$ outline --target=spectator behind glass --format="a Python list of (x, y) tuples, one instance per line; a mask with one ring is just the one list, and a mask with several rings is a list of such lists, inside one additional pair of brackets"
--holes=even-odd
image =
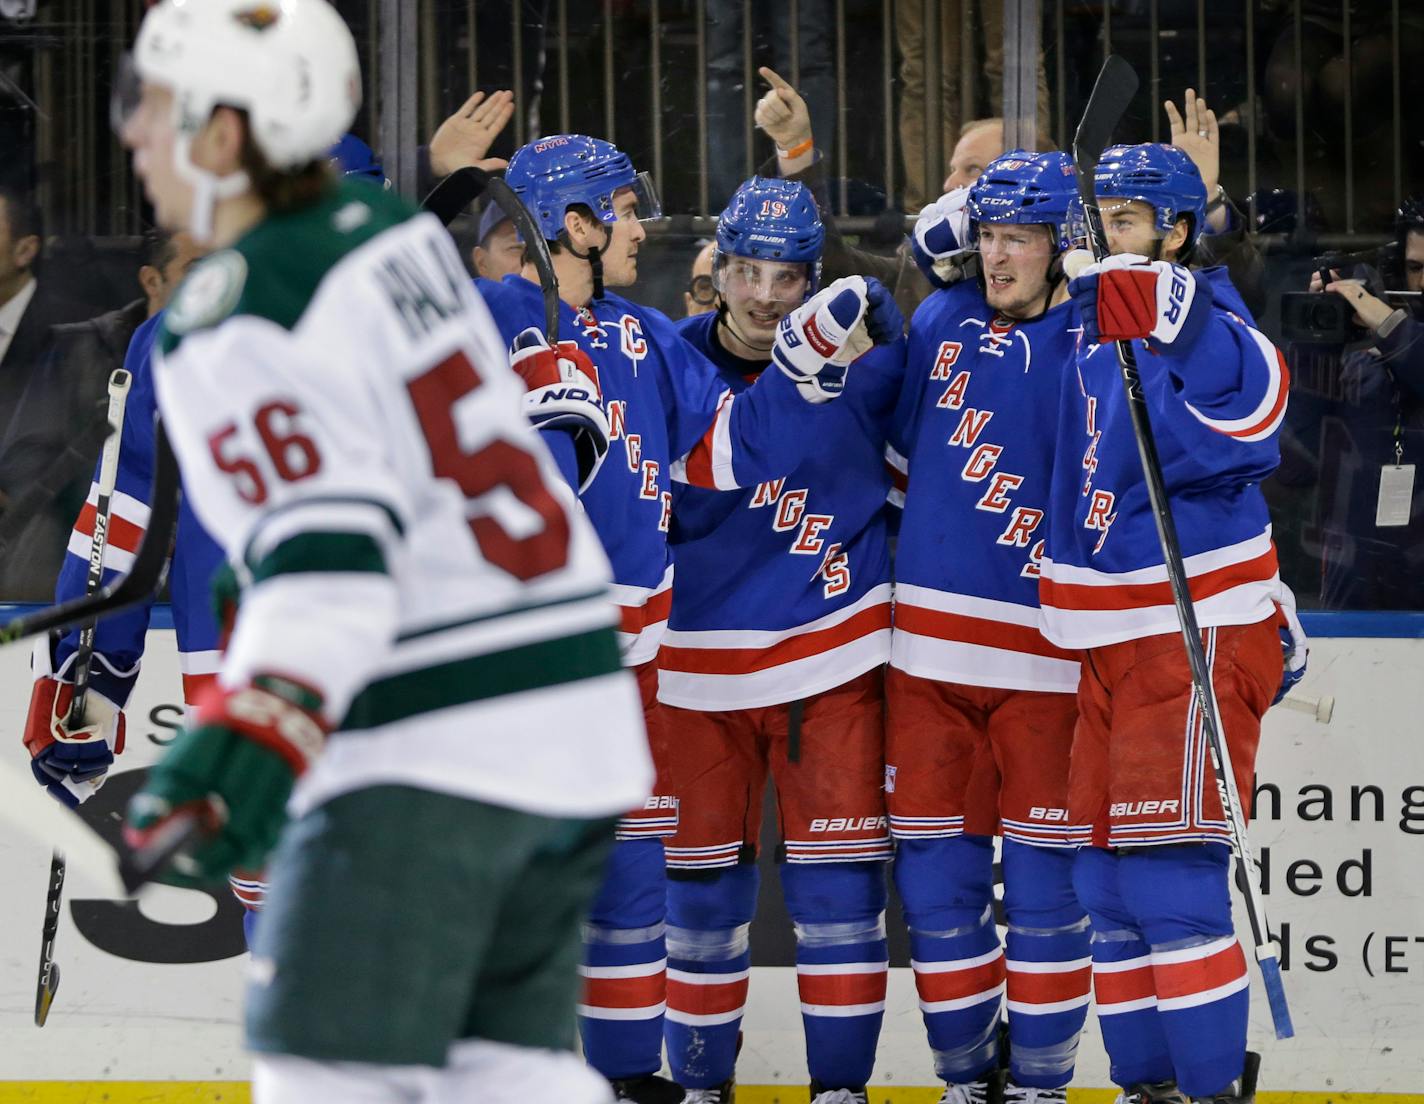
[(688, 290), (684, 292), (685, 314), (690, 317), (711, 312), (716, 309), (716, 293), (712, 276), (713, 256), (716, 246), (715, 241), (706, 241), (699, 250), (692, 263)]
[[(1003, 0), (979, 0), (977, 26), (971, 23), (971, 34), (977, 31), (981, 37), (971, 45), (971, 55), (982, 59), (982, 71), (971, 75), (970, 93), (975, 83), (983, 83), (985, 96), (962, 96), (961, 31), (969, 0), (941, 0), (938, 6), (939, 21), (941, 149), (948, 149), (958, 139), (962, 142), (974, 124), (965, 120), (985, 107), (992, 113), (1002, 111), (1003, 61)], [(896, 37), (900, 55), (899, 131), (906, 176), (904, 207), (911, 213), (933, 200), (934, 173), (928, 176), (925, 162), (926, 128), (925, 4), (901, 1), (895, 5)], [(1049, 136), (1048, 95), (1043, 56), (1040, 51), (1037, 70), (1038, 130), (1041, 141)], [(972, 184), (987, 163), (1004, 152), (1001, 123), (997, 147), (969, 178), (957, 180), (955, 186)]]
[(8, 426), (25, 387), (47, 353), (53, 326), (85, 317), (84, 305), (73, 301), (38, 276), (43, 239), (43, 227), (40, 208), (18, 189), (0, 185), (0, 426)]
[[(777, 71), (792, 73), (790, 17), (794, 8), (797, 21), (797, 75), (808, 109), (807, 139), (810, 119), (820, 124), (822, 156), (830, 159), (836, 95), (831, 46), (836, 22), (828, 0), (800, 0), (795, 6), (787, 3), (747, 5), (741, 0), (708, 0), (706, 11), (708, 42), (707, 83), (708, 199), (713, 211), (722, 209), (741, 182), (752, 173), (752, 164), (746, 164), (744, 128), (745, 81), (753, 77), (743, 69), (743, 15), (749, 11), (753, 20), (753, 57), (770, 55)], [(765, 24), (758, 20), (758, 13), (767, 13), (771, 23), (769, 41)], [(780, 150), (796, 149), (778, 144)]]
[(136, 278), (143, 295), (123, 307), (84, 321), (54, 325), (46, 353), (25, 387), (0, 444), (0, 495), (8, 503), (42, 477), (54, 478), (60, 468), (73, 468), (73, 478), (36, 515), (0, 558), (0, 600), (49, 601), (73, 520), (83, 503), (97, 454), (82, 457), (66, 451), (73, 438), (106, 408), (108, 379), (113, 370), (122, 366), (131, 337), (141, 323), (162, 309), (200, 252), (186, 233), (153, 232), (144, 237), (143, 261)]
[(471, 260), (477, 276), (497, 281), (509, 274), (519, 274), (524, 260), (524, 247), (512, 222), (492, 199), (486, 205), (480, 219), (476, 243), (471, 252)]
[[(1380, 278), (1363, 266), (1343, 277), (1337, 270), (1322, 288), (1319, 272), (1312, 276), (1310, 291), (1337, 294), (1354, 307), (1353, 321), (1365, 331), (1368, 347), (1345, 352), (1338, 360), (1338, 382), (1329, 387), (1320, 426), (1318, 511), (1321, 519), (1322, 606), (1326, 608), (1424, 610), (1424, 491), (1412, 472), (1424, 463), (1424, 316), (1417, 298), (1389, 298), (1388, 291), (1419, 292), (1424, 284), (1424, 199), (1408, 199), (1395, 217), (1396, 243)], [(1403, 487), (1399, 506), (1391, 512), (1382, 500), (1381, 488)]]

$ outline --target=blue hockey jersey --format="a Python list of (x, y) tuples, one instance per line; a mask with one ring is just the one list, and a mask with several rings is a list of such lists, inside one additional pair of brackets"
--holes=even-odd
[(1075, 692), (1079, 675), (1078, 658), (1046, 641), (1039, 630), (1038, 583), (1043, 556), (1061, 381), (1074, 353), (1070, 302), (1057, 306), (1032, 321), (1018, 322), (999, 316), (987, 305), (977, 282), (966, 281), (932, 294), (915, 313), (910, 327), (905, 381), (891, 443), (907, 464), (908, 478), (897, 555), (892, 666), (916, 676), (960, 684), (1038, 691)]
[[(741, 490), (719, 491), (681, 484), (674, 490), (671, 541), (677, 573), (669, 627), (660, 656), (660, 701), (686, 708), (721, 711), (780, 704), (833, 688), (886, 661), (890, 642), (890, 567), (886, 523), (888, 476), (883, 457), (889, 422), (900, 388), (904, 351), (901, 339), (860, 356), (850, 370), (846, 389), (814, 427), (815, 440), (805, 459), (783, 476)], [(729, 354), (714, 337), (715, 312), (678, 323), (682, 336), (717, 366), (722, 384), (735, 395), (744, 394), (766, 365)], [(797, 423), (780, 427), (786, 436), (808, 432)]]
[[(794, 468), (837, 404), (817, 406), (806, 402), (782, 373), (767, 373), (763, 383), (737, 395), (729, 390), (713, 365), (679, 336), (672, 322), (661, 312), (609, 293), (577, 310), (561, 302), (558, 340), (574, 340), (594, 363), (610, 427), (610, 453), (580, 500), (602, 541), (614, 573), (613, 598), (620, 608), (620, 637), (625, 665), (633, 666), (655, 658), (671, 607), (673, 566), (668, 544), (674, 481), (725, 491), (780, 476)], [(475, 282), (507, 343), (527, 327), (544, 327), (543, 299), (539, 286), (510, 275), (498, 284), (481, 278)], [(802, 433), (784, 431), (794, 418)]]
[[(138, 328), (126, 353), (125, 366), (132, 376), (119, 452), (115, 494), (111, 498), (111, 519), (105, 551), (103, 580), (106, 585), (129, 570), (147, 525), (153, 468), (156, 401), (151, 364), (151, 350), (163, 315), (161, 311)], [(214, 677), (220, 666), (219, 633), (210, 598), (210, 582), (224, 558), (220, 548), (195, 517), (184, 498), (182, 502), (168, 579), (185, 702), (192, 702), (197, 692)], [(139, 673), (152, 607), (151, 601), (101, 619), (96, 626), (90, 685), (121, 707), (126, 703)], [(74, 529), (56, 585), (56, 601), (65, 601), (84, 594), (96, 511), (98, 469)], [(73, 631), (53, 645), (44, 637), (37, 644), (35, 668), (37, 675), (49, 667), (64, 674), (78, 645), (78, 631)]]
[[(1281, 353), (1259, 332), (1222, 267), (1198, 272), (1195, 295), (1211, 294), (1211, 314), (1202, 331), (1184, 348), (1134, 340), (1138, 368), (1199, 623), (1203, 627), (1255, 623), (1271, 615), (1280, 586), (1268, 511), (1259, 485), (1279, 464), (1278, 434), (1286, 409), (1290, 377)], [(1064, 376), (1047, 545), (1040, 584), (1044, 633), (1060, 646), (1085, 648), (1178, 631), (1178, 623), (1113, 347), (1080, 341), (1074, 366)]]

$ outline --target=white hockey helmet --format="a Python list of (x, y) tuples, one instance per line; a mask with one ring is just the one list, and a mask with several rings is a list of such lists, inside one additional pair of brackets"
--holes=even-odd
[(220, 104), (246, 111), (252, 140), (269, 165), (278, 170), (291, 170), (328, 157), (328, 152), (349, 129), (361, 101), (357, 49), (348, 27), (327, 0), (162, 0), (144, 17), (126, 74), (121, 74), (114, 110), (116, 128), (122, 134), (142, 81), (167, 88), (173, 94), (174, 158), (176, 170), (195, 190), (187, 228), (199, 242), (210, 242), (217, 202), (243, 194), (251, 187), (246, 173), (238, 169), (220, 177), (193, 164), (190, 145)]
[(348, 27), (327, 0), (163, 0), (146, 14), (133, 50), (134, 69), (139, 79), (168, 87), (173, 91), (178, 132), (189, 137), (201, 130), (219, 104), (246, 110), (252, 139), (270, 165), (279, 170), (294, 169), (314, 160), (324, 160), (332, 146), (349, 130), (360, 104), (361, 94), (357, 48)]

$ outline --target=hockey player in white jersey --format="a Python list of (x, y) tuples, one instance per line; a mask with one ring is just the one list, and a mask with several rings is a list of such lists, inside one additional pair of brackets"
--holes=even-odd
[(522, 412), (522, 387), (443, 227), (389, 194), (331, 179), (324, 152), (347, 129), (359, 103), (358, 57), (349, 31), (325, 0), (162, 2), (148, 13), (134, 49), (137, 96), (126, 104), (122, 134), (162, 225), (188, 228), (218, 250), (192, 273), (169, 307), (154, 364), (159, 407), (198, 517), (221, 541), (238, 584), (220, 677), (129, 809), (128, 838), (142, 845), (184, 811), (196, 812), (207, 831), (174, 865), (181, 877), (215, 879), (237, 864), (259, 862), (281, 835), (253, 958), (246, 1027), (258, 1104), (343, 1101), (605, 1102), (610, 1089), (571, 1054), (579, 921), (603, 869), (616, 813), (639, 802), (652, 781), (636, 686), (619, 662), (606, 560)]

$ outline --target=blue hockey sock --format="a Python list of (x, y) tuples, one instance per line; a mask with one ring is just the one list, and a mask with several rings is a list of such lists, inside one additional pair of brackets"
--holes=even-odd
[(661, 839), (618, 840), (583, 932), (583, 989), (579, 1012), (579, 1025), (585, 1058), (594, 1069), (610, 1080), (655, 1074), (661, 1067), (666, 985), (665, 919), (666, 877)]
[(668, 975), (665, 1035), (669, 1064), (678, 1084), (689, 1089), (711, 1089), (733, 1078), (738, 1035), (747, 995), (750, 967), (749, 930), (756, 903), (758, 872), (753, 864), (744, 864), (689, 877), (677, 875), (668, 881)]
[(910, 931), (912, 966), (937, 1075), (949, 1084), (979, 1081), (998, 1061), (997, 1027), (1005, 984), (1004, 955), (995, 929), (992, 909), (993, 845), (990, 837), (962, 835), (948, 838), (902, 839), (897, 844), (894, 875)]
[(1011, 1076), (1018, 1085), (1042, 1088), (1065, 1087), (1072, 1079), (1079, 1038), (1086, 1016), (1092, 980), (1089, 921), (1073, 890), (1074, 849), (1032, 846), (1010, 839), (1002, 844), (1005, 907), (1007, 916), (1007, 1006), (1010, 1037)]
[(883, 863), (785, 863), (780, 867), (786, 902), (794, 924), (797, 943), (797, 976), (810, 1077), (825, 1089), (863, 1087), (870, 1078), (883, 1017), (888, 971), (888, 949), (884, 919), (887, 893)]
[(1207, 1096), (1224, 1091), (1242, 1072), (1246, 1045), (1249, 979), (1245, 954), (1233, 931), (1229, 887), (1230, 851), (1223, 844), (1203, 843), (1145, 848), (1123, 855), (1119, 861), (1121, 892), (1149, 946), (1159, 1022), (1168, 1044), (1178, 1088), (1192, 1096)]
[(1125, 1088), (1138, 1084), (1173, 1080), (1174, 1070), (1165, 1034), (1158, 1016), (1149, 947), (1122, 897), (1120, 886), (1120, 858), (1115, 852), (1086, 846), (1077, 852), (1072, 879), (1079, 899), (1088, 912), (1092, 927), (1091, 947), (1096, 1008), (1114, 1083)]

